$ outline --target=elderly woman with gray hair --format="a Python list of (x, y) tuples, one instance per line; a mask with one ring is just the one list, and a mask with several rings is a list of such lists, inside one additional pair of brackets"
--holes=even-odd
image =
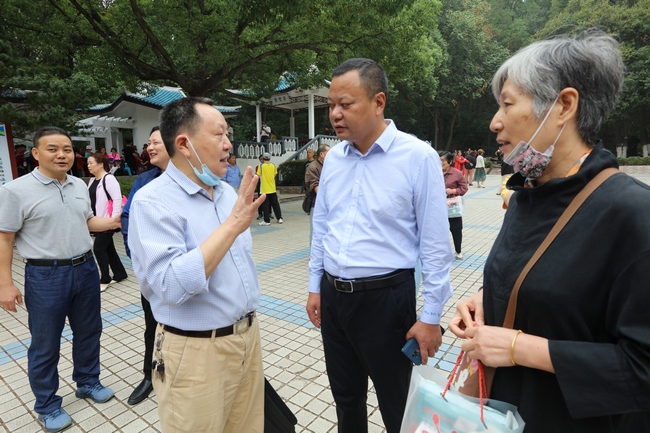
[(491, 83), (499, 108), (490, 125), (507, 160), (513, 164), (515, 172), (506, 185), (514, 191), (500, 232), (485, 263), (483, 288), (473, 296), (460, 302), (448, 328), (464, 340), (462, 347), (470, 358), (496, 368), (490, 397), (515, 404), (526, 423), (525, 433), (550, 432), (649, 432), (650, 428), (650, 290), (647, 275), (650, 264), (650, 187), (622, 173), (615, 173), (595, 189), (525, 276), (513, 304), (516, 308), (512, 328), (503, 325), (510, 297), (519, 275), (567, 207), (583, 188), (604, 170), (617, 167), (617, 160), (597, 139), (600, 126), (617, 101), (623, 89), (624, 67), (616, 39), (595, 29), (572, 37), (559, 37), (535, 43), (521, 50), (501, 66)]

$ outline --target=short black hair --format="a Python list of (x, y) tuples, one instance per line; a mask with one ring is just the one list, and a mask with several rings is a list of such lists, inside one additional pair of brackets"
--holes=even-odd
[(155, 132), (160, 130), (160, 127), (157, 125), (153, 127), (150, 132), (150, 135)]
[(33, 138), (33, 142), (34, 146), (38, 148), (40, 138), (44, 136), (55, 135), (62, 135), (67, 137), (71, 141), (72, 141), (68, 133), (64, 130), (58, 127), (52, 126), (45, 126), (36, 131)]
[(162, 138), (169, 156), (173, 157), (175, 153), (175, 140), (180, 130), (186, 128), (191, 132), (195, 131), (198, 125), (202, 120), (196, 109), (196, 104), (205, 104), (210, 106), (214, 105), (214, 101), (208, 98), (202, 97), (185, 97), (171, 102), (162, 109), (159, 116), (160, 130)]
[(360, 78), (361, 84), (365, 90), (369, 98), (373, 98), (376, 94), (383, 92), (387, 97), (388, 91), (388, 80), (385, 71), (378, 63), (373, 60), (365, 58), (351, 58), (339, 65), (333, 72), (333, 77), (343, 75), (350, 71), (357, 70)]

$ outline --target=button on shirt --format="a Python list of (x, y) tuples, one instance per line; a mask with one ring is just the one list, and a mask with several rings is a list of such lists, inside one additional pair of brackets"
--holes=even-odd
[(184, 330), (211, 330), (231, 325), (247, 313), (258, 308), (260, 290), (255, 264), (252, 255), (252, 239), (249, 229), (239, 235), (214, 272), (206, 280), (203, 256), (199, 247), (229, 216), (237, 197), (233, 189), (221, 184), (214, 187), (212, 200), (205, 190), (189, 179), (170, 162), (164, 173), (140, 189), (133, 199), (130, 209), (128, 243), (132, 254), (133, 268), (141, 287), (142, 293), (150, 302), (154, 316), (158, 322)]
[(421, 321), (431, 324), (439, 324), (444, 304), (453, 295), (449, 278), (450, 265), (453, 259), (448, 232), (449, 228), (443, 175), (439, 157), (431, 147), (414, 137), (397, 130), (394, 122), (387, 120), (387, 128), (364, 156), (350, 142), (345, 141), (331, 149), (321, 172), (318, 196), (313, 216), (313, 234), (309, 268), (310, 272), (309, 292), (319, 293), (323, 270), (335, 276), (346, 279), (363, 278), (385, 274), (400, 269), (415, 268), (418, 258), (422, 260), (424, 305)]

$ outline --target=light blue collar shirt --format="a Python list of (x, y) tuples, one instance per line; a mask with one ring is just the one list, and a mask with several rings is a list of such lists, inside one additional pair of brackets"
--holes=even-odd
[(237, 190), (239, 188), (241, 181), (241, 173), (240, 169), (237, 164), (233, 167), (228, 163), (227, 171), (226, 175), (221, 179)]
[(199, 247), (229, 216), (237, 198), (233, 188), (223, 184), (214, 187), (212, 199), (202, 188), (187, 177), (170, 162), (164, 173), (140, 189), (133, 199), (130, 209), (128, 242), (131, 253), (134, 271), (140, 284), (142, 293), (150, 302), (154, 316), (158, 322), (184, 330), (211, 330), (231, 325), (247, 313), (253, 311), (258, 307), (260, 290), (255, 263), (252, 256), (252, 239), (249, 229), (239, 235), (213, 273), (206, 279), (203, 255)]
[(424, 306), (420, 321), (431, 324), (439, 324), (445, 303), (453, 295), (449, 275), (453, 256), (450, 243), (445, 188), (440, 159), (436, 152), (419, 139), (398, 130), (392, 120), (386, 120), (387, 128), (364, 156), (350, 142), (344, 141), (330, 150), (323, 166), (313, 218), (313, 231), (309, 270), (309, 292), (320, 293), (320, 283), (324, 270), (332, 275), (346, 279), (363, 278), (385, 274), (400, 269), (415, 268), (418, 259), (422, 260)]

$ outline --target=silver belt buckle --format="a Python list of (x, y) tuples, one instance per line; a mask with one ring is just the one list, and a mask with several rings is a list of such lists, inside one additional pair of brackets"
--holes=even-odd
[(246, 331), (249, 327), (249, 317), (244, 317), (244, 318), (240, 320), (233, 325), (233, 333), (236, 334), (240, 334)]
[(335, 287), (339, 292), (349, 293), (353, 293), (354, 291), (354, 286), (353, 288), (354, 280), (352, 279), (348, 280), (340, 279), (336, 279), (335, 282), (336, 282)]

